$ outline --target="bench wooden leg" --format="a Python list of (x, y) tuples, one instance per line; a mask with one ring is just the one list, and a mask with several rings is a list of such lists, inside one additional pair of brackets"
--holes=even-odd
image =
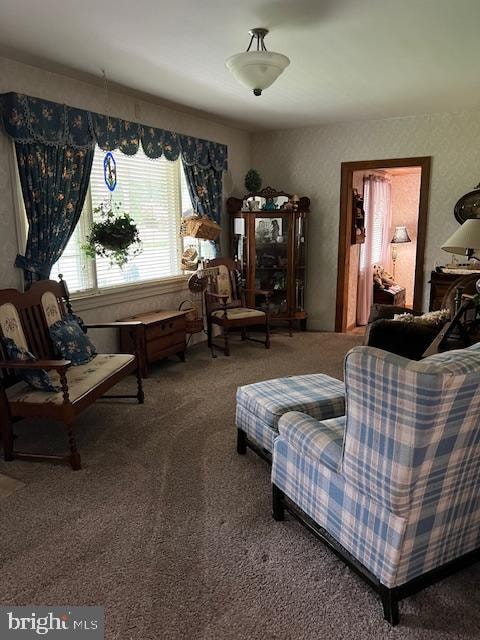
[(4, 457), (5, 461), (11, 461), (14, 459), (13, 446), (13, 424), (8, 405), (8, 401), (4, 390), (0, 387), (0, 438), (2, 442), (4, 451)]
[(70, 452), (70, 463), (73, 470), (81, 470), (81, 458), (79, 453), (77, 449), (76, 442), (74, 434), (74, 430), (73, 421), (66, 424), (68, 436)]
[(1, 419), (1, 432), (0, 434), (4, 452), (4, 461), (10, 461), (14, 460), (13, 443), (13, 433), (12, 422), (10, 418), (4, 417), (2, 414)]

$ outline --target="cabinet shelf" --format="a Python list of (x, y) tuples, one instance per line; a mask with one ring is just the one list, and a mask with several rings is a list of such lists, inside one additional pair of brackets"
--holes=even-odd
[(274, 266), (270, 267), (256, 266), (256, 270), (259, 271), (259, 270), (278, 271), (285, 271), (289, 268), (287, 266), (279, 267)]

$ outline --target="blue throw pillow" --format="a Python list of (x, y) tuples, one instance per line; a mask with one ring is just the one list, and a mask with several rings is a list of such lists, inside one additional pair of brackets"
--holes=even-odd
[[(61, 388), (52, 384), (47, 372), (43, 369), (26, 369), (22, 370), (14, 370), (19, 377), (33, 388), (41, 391), (58, 392)], [(3, 342), (8, 360), (16, 361), (34, 361), (38, 360), (33, 354), (17, 346), (13, 340), (9, 338), (4, 338)]]
[(56, 351), (63, 359), (70, 360), (73, 366), (83, 365), (92, 360), (97, 354), (95, 347), (88, 336), (84, 332), (76, 319), (72, 316), (67, 316), (64, 320), (60, 320), (51, 325), (49, 329), (50, 336)]

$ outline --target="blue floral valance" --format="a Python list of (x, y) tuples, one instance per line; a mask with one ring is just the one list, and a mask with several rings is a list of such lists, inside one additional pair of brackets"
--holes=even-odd
[(227, 171), (227, 146), (222, 144), (111, 117), (53, 102), (16, 93), (6, 93), (1, 96), (1, 107), (3, 124), (7, 134), (20, 143), (40, 142), (52, 146), (69, 146), (79, 149), (92, 148), (96, 143), (104, 150), (119, 150), (128, 155), (133, 155), (137, 152), (140, 142), (146, 155), (151, 158), (157, 158), (163, 155), (169, 160), (176, 160), (181, 153), (184, 164), (204, 169), (213, 168), (219, 171)]

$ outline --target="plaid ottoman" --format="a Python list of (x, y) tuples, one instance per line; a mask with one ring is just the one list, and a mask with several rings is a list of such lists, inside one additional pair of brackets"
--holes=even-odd
[(292, 411), (299, 411), (319, 420), (323, 420), (345, 415), (345, 388), (344, 383), (325, 374), (308, 374), (306, 375), (283, 377), (243, 386), (237, 389), (236, 421), (237, 433), (237, 451), (242, 454), (246, 452), (247, 445), (270, 462), (274, 440), (278, 434), (278, 421), (283, 414)]

